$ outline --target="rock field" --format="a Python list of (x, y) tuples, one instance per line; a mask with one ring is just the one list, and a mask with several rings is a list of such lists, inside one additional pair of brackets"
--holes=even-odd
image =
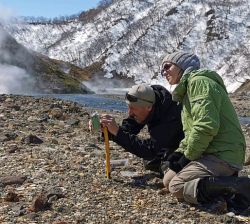
[[(249, 214), (241, 215), (236, 215), (227, 211), (222, 205), (215, 209), (207, 209), (178, 202), (169, 194), (165, 194), (162, 190), (162, 180), (155, 174), (143, 169), (142, 160), (126, 152), (121, 147), (110, 141), (111, 160), (118, 160), (112, 166), (111, 179), (105, 178), (105, 155), (104, 144), (100, 138), (100, 133), (91, 133), (88, 129), (88, 122), (90, 115), (94, 110), (90, 108), (85, 108), (73, 102), (44, 98), (37, 98), (25, 96), (0, 95), (0, 224), (27, 223), (71, 224), (90, 223), (126, 223), (131, 224), (152, 223), (250, 223)], [(250, 116), (250, 97), (244, 96), (234, 96), (232, 100), (239, 116)], [(242, 125), (247, 142), (247, 150), (246, 165), (240, 175), (250, 175), (250, 124)], [(127, 115), (120, 112), (111, 112), (117, 117), (117, 122)], [(119, 159), (125, 159), (127, 164), (119, 163)], [(142, 133), (142, 138), (146, 133)]]

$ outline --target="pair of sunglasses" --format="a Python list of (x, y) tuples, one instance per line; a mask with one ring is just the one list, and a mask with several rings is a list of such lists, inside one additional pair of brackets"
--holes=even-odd
[(130, 102), (137, 102), (139, 100), (145, 101), (146, 102), (154, 104), (153, 103), (153, 102), (148, 100), (136, 97), (127, 93), (126, 92), (125, 99), (126, 99)]
[(166, 63), (161, 70), (161, 74), (164, 78), (165, 75), (164, 74), (165, 71), (169, 70), (172, 65), (173, 64), (167, 63)]

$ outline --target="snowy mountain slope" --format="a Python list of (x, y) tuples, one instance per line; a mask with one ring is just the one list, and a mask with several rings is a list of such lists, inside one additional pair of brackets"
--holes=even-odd
[(68, 23), (54, 24), (10, 24), (4, 28), (21, 43), (30, 48), (53, 58), (71, 62), (81, 67), (91, 66), (94, 62), (102, 62), (101, 70), (103, 75), (110, 77), (118, 74), (133, 77), (137, 82), (158, 83), (166, 85), (166, 81), (159, 76), (159, 66), (164, 55), (178, 49), (191, 51), (199, 55), (203, 66), (215, 69), (222, 75), (229, 91), (235, 91), (246, 79), (250, 79), (249, 73), (250, 65), (250, 0), (230, 0), (226, 1), (204, 0), (178, 0), (174, 1), (168, 0), (114, 0), (112, 4), (96, 15), (90, 23), (85, 23), (77, 19)]

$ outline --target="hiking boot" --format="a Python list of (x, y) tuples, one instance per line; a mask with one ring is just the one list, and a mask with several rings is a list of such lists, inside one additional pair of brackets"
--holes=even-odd
[(208, 203), (215, 200), (219, 197), (223, 197), (228, 203), (229, 207), (235, 207), (238, 209), (247, 209), (250, 205), (250, 178), (246, 177), (226, 176), (220, 176), (218, 177), (206, 177), (200, 180), (198, 184), (198, 194), (197, 196), (198, 202), (203, 203)]

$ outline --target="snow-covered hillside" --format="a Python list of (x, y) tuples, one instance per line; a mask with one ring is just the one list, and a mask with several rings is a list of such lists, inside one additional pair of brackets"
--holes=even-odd
[(113, 3), (99, 13), (88, 23), (77, 19), (59, 24), (29, 24), (21, 23), (9, 24), (4, 28), (19, 42), (31, 49), (47, 55), (52, 58), (71, 62), (81, 67), (89, 66), (96, 62), (102, 62), (103, 75), (110, 78), (114, 75), (123, 75), (134, 78), (136, 82), (159, 83), (167, 86), (166, 81), (159, 76), (159, 68), (162, 59), (166, 53), (170, 53), (177, 49), (180, 49), (193, 52), (200, 56), (203, 66), (217, 70), (223, 77), (229, 91), (234, 91), (241, 83), (250, 78), (249, 72), (250, 66), (250, 0), (244, 0), (151, 0), (113, 0)]

